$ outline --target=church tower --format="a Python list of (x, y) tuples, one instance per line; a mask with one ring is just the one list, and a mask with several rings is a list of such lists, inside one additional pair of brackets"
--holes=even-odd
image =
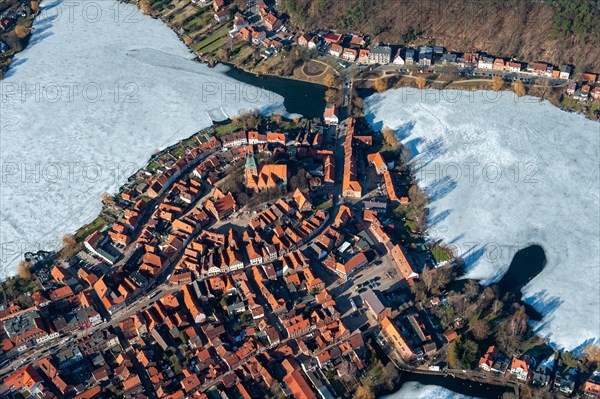
[(254, 157), (250, 152), (248, 152), (246, 157), (245, 170), (245, 175), (246, 181), (247, 181), (254, 178), (252, 177), (258, 176), (258, 171), (255, 158)]

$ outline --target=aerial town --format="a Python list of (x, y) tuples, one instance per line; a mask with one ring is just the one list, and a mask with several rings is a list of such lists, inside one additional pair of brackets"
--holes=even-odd
[[(109, 398), (158, 399), (292, 398), (297, 399), (374, 399), (397, 391), (404, 383), (427, 378), (430, 384), (470, 390), (464, 394), (506, 399), (600, 398), (600, 348), (593, 339), (577, 350), (563, 350), (531, 327), (543, 317), (522, 299), (521, 286), (503, 284), (503, 280), (487, 285), (465, 277), (465, 261), (427, 233), (429, 197), (418, 185), (410, 155), (390, 128), (377, 129), (364, 118), (358, 88), (385, 92), (394, 82), (425, 88), (439, 82), (467, 83), (457, 89), (479, 89), (468, 84), (501, 82), (497, 90), (522, 82), (529, 89), (546, 85), (560, 92), (560, 106), (600, 117), (600, 74), (537, 60), (525, 60), (479, 51), (457, 52), (435, 44), (382, 43), (362, 33), (329, 29), (298, 31), (278, 1), (196, 0), (178, 2), (135, 0), (144, 13), (164, 20), (202, 62), (232, 64), (252, 73), (307, 81), (325, 86), (326, 105), (320, 118), (248, 112), (219, 122), (157, 153), (114, 194), (103, 195), (101, 213), (87, 225), (64, 237), (57, 252), (27, 253), (17, 275), (0, 282), (0, 398), (79, 399)], [(7, 71), (14, 55), (24, 48), (40, 3), (12, 1), (0, 10), (0, 70)]]
[[(357, 381), (384, 385), (383, 379), (398, 379), (398, 371), (457, 376), (523, 392), (531, 386), (563, 396), (578, 395), (599, 397), (600, 375), (580, 375), (568, 357), (552, 350), (504, 353), (494, 344), (479, 353), (467, 354), (461, 335), (475, 333), (476, 324), (461, 316), (451, 293), (445, 289), (458, 263), (442, 249), (424, 251), (402, 232), (402, 222), (420, 198), (408, 185), (410, 171), (397, 155), (389, 159), (391, 146), (361, 120), (340, 117), (338, 109), (330, 106), (324, 112), (322, 124), (302, 119), (289, 121), (277, 116), (259, 122), (256, 115), (203, 131), (154, 156), (148, 165), (130, 178), (117, 195), (105, 198), (102, 216), (67, 240), (59, 256), (37, 268), (28, 280), (32, 291), (17, 297), (1, 309), (2, 337), (0, 394), (4, 397), (69, 398), (276, 398), (325, 399), (357, 395)], [(500, 314), (497, 301), (481, 312)], [(478, 296), (477, 288), (467, 284), (464, 295)], [(482, 293), (491, 301), (494, 294), (488, 287)], [(450, 358), (460, 352), (460, 364)], [(386, 365), (381, 364), (381, 356), (390, 358)], [(253, 123), (251, 130), (237, 127)]]
[[(373, 42), (366, 34), (325, 30), (307, 32), (293, 31), (278, 3), (270, 3), (263, 0), (248, 3), (248, 7), (238, 7), (236, 3), (230, 4), (223, 0), (210, 1), (198, 0), (194, 2), (201, 10), (212, 4), (216, 26), (199, 36), (203, 40), (190, 45), (201, 59), (211, 59), (217, 55), (240, 67), (254, 66), (253, 71), (288, 74), (275, 66), (268, 60), (277, 56), (280, 52), (293, 46), (307, 52), (306, 57), (342, 71), (353, 66), (361, 73), (377, 71), (382, 77), (403, 76), (429, 78), (435, 74), (434, 82), (441, 74), (446, 80), (459, 80), (464, 83), (497, 77), (506, 82), (522, 81), (525, 85), (550, 84), (561, 89), (564, 96), (562, 106), (576, 104), (577, 108), (590, 106), (595, 101), (600, 100), (600, 84), (597, 73), (578, 71), (570, 64), (556, 65), (540, 60), (521, 60), (501, 55), (488, 54), (484, 51), (455, 52), (438, 45), (409, 46), (391, 43)], [(302, 67), (302, 75), (291, 74), (293, 78), (311, 78), (310, 68)], [(230, 51), (222, 44), (232, 39), (238, 42)], [(241, 50), (246, 43), (259, 57), (253, 59), (251, 53)], [(185, 25), (179, 28), (189, 37), (194, 36)]]

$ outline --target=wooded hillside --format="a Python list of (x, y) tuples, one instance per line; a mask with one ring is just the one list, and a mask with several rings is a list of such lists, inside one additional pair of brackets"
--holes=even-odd
[(384, 42), (415, 45), (424, 44), (442, 45), (453, 51), (467, 51), (478, 50), (508, 57), (513, 57), (526, 61), (540, 60), (557, 64), (573, 63), (580, 72), (585, 69), (596, 70), (600, 68), (600, 0), (376, 0), (282, 0), (283, 5), (293, 23), (306, 30), (326, 28), (352, 32), (361, 32)]

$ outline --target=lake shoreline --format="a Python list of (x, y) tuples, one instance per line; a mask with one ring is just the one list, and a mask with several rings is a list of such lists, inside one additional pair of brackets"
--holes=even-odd
[[(212, 67), (219, 63), (228, 67), (234, 69), (253, 75), (257, 78), (263, 77), (272, 78), (279, 78), (297, 82), (301, 82), (322, 87), (324, 92), (328, 87), (319, 83), (293, 75), (288, 76), (267, 72), (258, 72), (241, 64), (222, 60), (217, 62), (208, 59), (197, 53), (187, 44), (183, 34), (161, 17), (151, 14), (147, 14), (152, 18), (160, 21), (176, 34), (178, 38), (194, 56), (194, 60)], [(460, 85), (469, 83), (469, 79), (460, 81), (452, 80), (445, 82), (444, 87), (434, 87), (435, 81), (430, 85), (429, 84), (418, 90), (456, 90), (472, 92), (486, 91), (491, 90), (491, 79), (475, 79), (472, 81), (481, 80), (487, 80), (476, 87)], [(595, 118), (590, 114), (564, 106), (560, 101), (564, 97), (562, 93), (552, 93), (549, 96), (537, 94), (537, 86), (532, 86), (536, 89), (536, 93), (530, 93), (532, 89), (528, 87), (527, 96), (536, 98), (540, 101), (548, 101), (553, 105), (562, 110), (572, 113), (581, 114), (592, 121), (596, 121), (600, 120), (600, 114)], [(417, 88), (415, 82), (416, 77), (405, 75), (383, 75), (384, 79), (399, 78), (395, 85), (386, 89), (397, 88)], [(134, 1), (122, 0), (113, 0), (116, 2), (126, 4), (132, 4), (137, 7), (140, 7), (138, 3)], [(23, 51), (29, 46), (32, 32), (30, 32), (25, 44), (19, 52)], [(511, 87), (504, 87), (498, 91), (515, 93)], [(0, 75), (0, 81), (4, 78), (3, 75), (10, 70), (10, 63)], [(376, 91), (371, 87), (368, 86), (358, 87), (359, 90), (369, 90)], [(32, 18), (32, 25), (40, 14), (40, 12)], [(363, 81), (366, 79), (358, 79)]]
[[(264, 77), (272, 77), (281, 78), (283, 77), (272, 74), (261, 74), (252, 72), (244, 71), (244, 72), (248, 73), (255, 74), (257, 78)], [(284, 77), (282, 78), (287, 79), (295, 81), (305, 82), (307, 81), (302, 80), (292, 77)], [(163, 150), (160, 151), (160, 153), (165, 153), (163, 152), (167, 151), (174, 146), (178, 145), (176, 144), (172, 144), (174, 145), (168, 147)], [(232, 68), (243, 71), (243, 69), (233, 65), (228, 65)], [(396, 390), (400, 388), (403, 384), (413, 380), (408, 380), (410, 381), (404, 381)], [(206, 63), (206, 62), (200, 59), (197, 60), (200, 62)], [(190, 138), (194, 136), (199, 133), (194, 133), (194, 135), (190, 136)], [(184, 140), (179, 140), (181, 141), (179, 142), (184, 141), (188, 139), (182, 139)], [(458, 90), (465, 90), (463, 89), (455, 89)], [(442, 89), (437, 89), (440, 90), (444, 90)], [(315, 84), (313, 83), (311, 82), (311, 84)], [(287, 110), (290, 111), (292, 110)], [(439, 385), (442, 386), (444, 385)]]

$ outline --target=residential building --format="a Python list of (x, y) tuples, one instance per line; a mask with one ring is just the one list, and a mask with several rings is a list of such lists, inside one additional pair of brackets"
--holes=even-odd
[(527, 381), (530, 375), (530, 359), (527, 357), (514, 357), (511, 364), (510, 371), (511, 374), (516, 375), (517, 379)]
[(589, 379), (584, 383), (583, 388), (583, 392), (586, 397), (595, 398), (600, 398), (600, 372), (595, 371)]
[(346, 198), (362, 198), (362, 187), (358, 180), (357, 167), (357, 162), (354, 153), (353, 138), (354, 140), (355, 121), (353, 118), (349, 118), (347, 123), (346, 136), (344, 144), (344, 173), (342, 183), (342, 196)]
[(356, 61), (360, 64), (367, 64), (368, 62), (369, 50), (367, 49), (359, 49), (358, 57)]
[(305, 33), (301, 35), (300, 35), (298, 39), (298, 43), (300, 46), (307, 47), (312, 38), (312, 35), (309, 33)]
[(478, 60), (477, 67), (480, 69), (485, 69), (492, 70), (493, 68), (494, 62), (494, 58), (490, 56), (484, 55), (480, 55)]
[(214, 14), (214, 19), (219, 23), (221, 23), (227, 21), (229, 18), (229, 10), (225, 9), (222, 9), (224, 10), (219, 11)]
[(386, 299), (382, 297), (380, 293), (372, 290), (368, 290), (367, 292), (362, 295), (362, 299), (367, 308), (372, 316), (378, 321), (382, 321), (383, 319), (391, 317), (392, 311)]
[(332, 106), (331, 104), (326, 106), (323, 117), (324, 118), (324, 122), (329, 125), (336, 125), (340, 122), (339, 121), (337, 114), (337, 108), (333, 104)]
[(392, 61), (391, 59), (392, 55), (392, 51), (391, 47), (387, 46), (372, 46), (369, 52), (368, 59), (368, 64), (388, 64)]
[(345, 48), (347, 49), (344, 49), (342, 54), (342, 58), (348, 61), (353, 62), (355, 61), (358, 55), (358, 51), (350, 48)]
[(263, 22), (266, 28), (270, 30), (271, 31), (275, 31), (282, 27), (282, 22), (272, 13), (267, 13), (267, 14), (263, 16)]
[(369, 162), (373, 164), (375, 168), (378, 175), (380, 175), (389, 170), (388, 169), (388, 168), (383, 157), (380, 152), (375, 152), (377, 153), (369, 154), (367, 158)]
[(381, 330), (392, 345), (397, 351), (404, 361), (411, 360), (415, 355), (414, 353), (402, 335), (401, 331), (396, 325), (389, 317), (385, 317), (381, 323)]
[(343, 51), (343, 47), (340, 45), (336, 44), (332, 44), (329, 50), (329, 54), (335, 57), (340, 57)]
[(521, 72), (522, 68), (522, 64), (519, 62), (511, 60), (512, 61), (507, 62), (504, 68), (510, 72), (516, 73), (517, 72)]
[(493, 63), (492, 69), (498, 71), (504, 71), (505, 67), (505, 63), (504, 59), (500, 58), (496, 58)]
[(487, 350), (483, 357), (480, 358), (479, 363), (479, 368), (480, 368), (486, 371), (490, 371), (492, 368), (495, 362), (498, 355), (498, 352), (496, 347), (494, 346), (490, 346)]

